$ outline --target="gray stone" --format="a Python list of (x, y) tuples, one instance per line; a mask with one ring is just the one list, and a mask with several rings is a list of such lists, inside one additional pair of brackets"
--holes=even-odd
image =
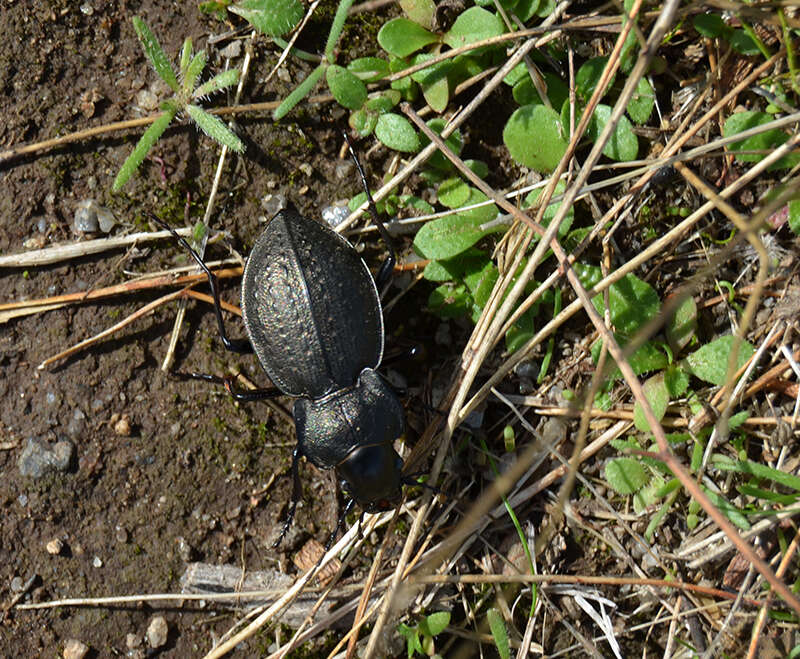
[(18, 461), (18, 466), (22, 475), (36, 479), (40, 478), (50, 471), (63, 471), (67, 470), (74, 454), (74, 446), (69, 440), (61, 440), (52, 445), (38, 438), (28, 438)]

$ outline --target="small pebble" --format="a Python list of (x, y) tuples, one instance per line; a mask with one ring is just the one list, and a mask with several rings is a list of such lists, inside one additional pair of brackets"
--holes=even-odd
[(128, 542), (129, 535), (127, 530), (125, 527), (118, 525), (115, 530), (115, 538), (119, 543), (123, 544)]
[(76, 639), (69, 639), (65, 644), (62, 655), (64, 659), (83, 659), (88, 654), (89, 646), (82, 642)]
[(97, 556), (96, 555), (93, 559), (93, 567), (98, 568), (104, 567), (103, 566), (103, 561)]
[(56, 555), (60, 554), (63, 549), (64, 544), (62, 540), (57, 537), (46, 544), (46, 549), (48, 553), (52, 555)]
[(73, 225), (75, 233), (90, 233), (97, 232), (99, 228), (96, 209), (96, 202), (92, 199), (87, 199), (80, 202), (75, 212)]
[(94, 9), (91, 4), (87, 3), (85, 3), (80, 6), (80, 11), (85, 15), (89, 16), (93, 15), (94, 11)]
[(20, 494), (17, 499), (19, 505), (23, 507), (27, 506), (28, 502), (28, 496), (24, 494)]
[(287, 69), (283, 67), (280, 67), (277, 72), (277, 78), (283, 82), (288, 84), (292, 82), (291, 77)]
[(18, 461), (18, 466), (21, 474), (36, 479), (40, 478), (50, 471), (65, 471), (69, 466), (74, 453), (74, 446), (69, 440), (62, 440), (53, 445), (36, 438), (28, 438)]
[(11, 591), (17, 593), (22, 591), (25, 585), (23, 580), (20, 576), (15, 576), (11, 581), (10, 585)]
[(148, 89), (143, 89), (136, 94), (136, 105), (143, 110), (147, 111), (154, 110), (158, 107), (158, 98), (155, 93)]
[(126, 647), (129, 649), (133, 649), (137, 648), (141, 646), (142, 642), (141, 638), (137, 635), (129, 632), (126, 636)]
[(352, 174), (354, 167), (354, 163), (349, 160), (344, 160), (337, 163), (335, 167), (335, 176), (339, 179), (345, 179), (349, 178)]
[(308, 163), (301, 163), (298, 168), (304, 175), (308, 177), (312, 176), (313, 172), (312, 166)]
[(38, 232), (43, 234), (46, 233), (47, 227), (47, 222), (45, 217), (39, 217), (36, 221), (36, 228)]
[(108, 209), (99, 205), (96, 210), (96, 211), (99, 230), (104, 233), (109, 233), (116, 224), (116, 220), (112, 212)]
[(273, 194), (268, 192), (261, 200), (261, 207), (269, 218), (271, 218), (279, 212), (287, 207), (287, 199), (285, 195), (277, 193)]
[(123, 415), (114, 425), (114, 431), (118, 436), (122, 436), (127, 437), (131, 435), (131, 426), (130, 421), (128, 415)]
[(146, 633), (147, 640), (150, 647), (155, 649), (163, 646), (166, 644), (168, 635), (168, 626), (166, 620), (163, 616), (156, 616), (152, 618)]
[(230, 59), (238, 58), (241, 54), (241, 43), (238, 39), (231, 42), (219, 52), (223, 58)]

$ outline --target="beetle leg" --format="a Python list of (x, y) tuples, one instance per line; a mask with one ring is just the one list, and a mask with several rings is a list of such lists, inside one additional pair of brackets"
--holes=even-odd
[(281, 391), (275, 387), (261, 388), (247, 390), (236, 387), (236, 378), (232, 376), (223, 377), (211, 374), (193, 372), (173, 371), (171, 374), (183, 380), (191, 379), (200, 380), (217, 384), (223, 385), (227, 391), (235, 400), (243, 402), (249, 402), (268, 399), (283, 395)]
[(377, 288), (380, 290), (389, 280), (397, 260), (397, 254), (394, 240), (389, 233), (384, 223), (380, 218), (374, 201), (369, 188), (363, 168), (353, 148), (347, 133), (343, 130), (343, 135), (348, 146), (349, 151), (358, 171), (367, 199), (369, 212), (374, 223), (388, 249), (389, 253), (383, 262), (375, 279)]
[(291, 471), (292, 469), (293, 487), (292, 494), (289, 508), (285, 522), (277, 540), (272, 547), (276, 547), (281, 543), (293, 521), (297, 504), (302, 496), (302, 487), (299, 475), (299, 459), (301, 455), (300, 446), (298, 445), (293, 449)]
[[(351, 512), (355, 504), (355, 499), (350, 498), (345, 505), (340, 515), (335, 529), (328, 539), (323, 555), (327, 553), (336, 537), (344, 525), (346, 520), (346, 516)], [(323, 560), (321, 556), (320, 561)], [(360, 524), (360, 518), (359, 519), (359, 526)]]
[(216, 275), (209, 269), (200, 256), (185, 239), (176, 233), (174, 229), (162, 221), (150, 212), (151, 219), (161, 227), (169, 231), (178, 242), (187, 250), (198, 265), (206, 275), (208, 279), (214, 301), (214, 308), (219, 331), (222, 342), (226, 349), (232, 352), (244, 354), (253, 352), (253, 347), (248, 339), (229, 339), (225, 330), (222, 317), (218, 281)]

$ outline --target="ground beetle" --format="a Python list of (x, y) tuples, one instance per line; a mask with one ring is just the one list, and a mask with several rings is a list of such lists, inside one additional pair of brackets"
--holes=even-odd
[(223, 384), (236, 399), (252, 401), (282, 395), (295, 396), (294, 415), (298, 440), (292, 460), (293, 492), (287, 520), (275, 545), (281, 542), (292, 521), (301, 493), (298, 466), (301, 455), (323, 470), (334, 468), (348, 501), (340, 518), (340, 524), (355, 502), (369, 513), (392, 508), (401, 499), (401, 486), (413, 481), (402, 476), (403, 463), (392, 444), (404, 431), (404, 411), (395, 394), (376, 371), (383, 357), (384, 333), (381, 304), (378, 289), (390, 276), (396, 259), (393, 241), (379, 218), (361, 165), (347, 140), (369, 202), (370, 213), (390, 252), (375, 279), (350, 243), (325, 225), (287, 209), (277, 212), (257, 240), (245, 265), (241, 295), (242, 314), (249, 339), (232, 340), (227, 337), (222, 319), (217, 278), (187, 242), (157, 218), (189, 252), (208, 277), (221, 339), (227, 349), (236, 352), (254, 352), (275, 387), (250, 391), (235, 390), (232, 378), (192, 373), (182, 375)]

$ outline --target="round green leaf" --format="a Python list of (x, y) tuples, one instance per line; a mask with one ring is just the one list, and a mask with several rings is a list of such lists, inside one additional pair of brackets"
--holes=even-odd
[(665, 328), (665, 334), (667, 341), (675, 354), (679, 353), (687, 346), (694, 336), (697, 328), (697, 306), (692, 296), (684, 299), (669, 319)]
[(796, 236), (800, 234), (800, 200), (793, 200), (788, 202), (788, 223), (792, 231)]
[[(603, 150), (602, 154), (616, 161), (627, 161), (636, 159), (638, 152), (638, 139), (633, 131), (632, 125), (626, 117), (622, 116)], [(597, 107), (587, 130), (587, 135), (595, 142), (611, 116), (612, 108), (606, 105), (601, 104)]]
[(357, 132), (359, 136), (364, 137), (370, 135), (374, 130), (377, 123), (378, 115), (374, 113), (368, 112), (363, 109), (360, 109), (350, 114), (349, 124), (352, 129)]
[(389, 64), (387, 60), (376, 57), (363, 57), (351, 61), (347, 66), (347, 70), (364, 82), (373, 82), (381, 79), (389, 74)]
[[(453, 166), (443, 153), (436, 151), (428, 161), (428, 165), (439, 170), (452, 170)], [(460, 130), (455, 130), (445, 141), (446, 145), (456, 154), (460, 154), (463, 144)], [(440, 135), (444, 129), (446, 122), (444, 119), (438, 117), (425, 122), (431, 130)], [(423, 147), (430, 143), (428, 139), (424, 134), (421, 138), (421, 146)]]
[(241, 16), (259, 31), (269, 36), (275, 37), (286, 33), (300, 21), (305, 13), (302, 3), (297, 0), (270, 0), (266, 2), (262, 0), (243, 0), (237, 4), (232, 4), (227, 7), (231, 12)]
[(348, 70), (338, 65), (331, 65), (327, 68), (326, 75), (326, 80), (331, 93), (339, 104), (344, 107), (353, 110), (359, 109), (363, 105), (367, 98), (367, 90), (365, 84), (361, 80)]
[(637, 88), (628, 105), (627, 110), (628, 114), (634, 122), (641, 125), (648, 121), (654, 107), (655, 95), (654, 91), (649, 81), (644, 77), (639, 80)]
[[(700, 379), (715, 385), (720, 386), (724, 384), (726, 376), (729, 357), (734, 341), (734, 336), (727, 335), (706, 344), (686, 358), (686, 363), (690, 372)], [(739, 350), (735, 367), (737, 370), (745, 364), (755, 351), (752, 345), (746, 341), (742, 341)]]
[[(554, 108), (561, 108), (568, 98), (569, 90), (566, 84), (555, 74), (548, 72), (544, 72), (543, 77), (547, 90), (547, 95), (551, 103)], [(523, 105), (541, 103), (540, 96), (534, 87), (530, 77), (526, 71), (524, 76), (513, 87), (513, 96), (519, 105)]]
[[(560, 239), (567, 235), (574, 219), (574, 210), (571, 206), (569, 210), (563, 219), (557, 234)], [(549, 204), (542, 219), (542, 226), (547, 227), (555, 215), (561, 204), (561, 202)], [(527, 208), (536, 204), (543, 191), (543, 188), (538, 188), (531, 191), (525, 198), (523, 204), (523, 208)], [(566, 188), (566, 183), (560, 180), (555, 187), (554, 196), (563, 193)], [(538, 233), (533, 239), (535, 241), (539, 239)]]
[(394, 150), (404, 152), (415, 152), (419, 150), (420, 146), (420, 139), (410, 122), (405, 118), (394, 113), (385, 113), (380, 116), (375, 127), (375, 135), (383, 144)]
[(611, 460), (606, 464), (604, 472), (606, 481), (617, 492), (622, 495), (628, 495), (640, 490), (648, 480), (648, 475), (644, 467), (636, 460), (632, 458), (623, 457)]
[(399, 0), (398, 3), (401, 7), (408, 18), (424, 27), (431, 27), (436, 9), (436, 6), (433, 0)]
[(378, 43), (386, 52), (397, 57), (405, 57), (438, 40), (437, 36), (414, 22), (405, 18), (395, 18), (383, 25), (378, 34)]
[[(730, 145), (730, 150), (736, 154), (736, 159), (741, 162), (757, 162), (763, 159), (768, 153), (788, 140), (788, 134), (779, 129), (772, 129)], [(772, 116), (762, 112), (746, 111), (733, 114), (725, 122), (723, 128), (723, 137), (730, 137), (748, 129), (767, 124), (774, 120)], [(794, 153), (783, 158), (768, 169), (776, 169), (792, 167), (800, 161), (800, 154)], [(755, 151), (757, 150), (765, 153), (738, 153), (742, 151)]]
[(720, 36), (725, 33), (728, 28), (721, 17), (716, 14), (701, 14), (694, 17), (692, 21), (694, 28), (703, 36), (710, 38), (715, 38)]
[(539, 172), (546, 173), (553, 171), (566, 151), (567, 143), (561, 135), (559, 115), (552, 109), (540, 104), (532, 104), (518, 108), (509, 119), (503, 131), (503, 139), (513, 159), (523, 165)]
[[(652, 409), (657, 420), (660, 421), (663, 417), (666, 411), (670, 398), (663, 371), (651, 377), (643, 383), (643, 388), (646, 398)], [(645, 417), (643, 409), (640, 403), (637, 400), (634, 407), (634, 412), (633, 417), (636, 428), (644, 432), (652, 432), (652, 429)]]
[(501, 19), (493, 13), (479, 7), (471, 7), (460, 14), (449, 31), (444, 36), (443, 41), (452, 48), (456, 48), (502, 34), (505, 30)]
[(437, 191), (437, 195), (440, 203), (449, 208), (456, 208), (465, 205), (470, 196), (470, 187), (466, 182), (456, 176), (445, 180), (440, 185)]
[[(579, 101), (585, 105), (594, 92), (595, 88), (599, 85), (602, 73), (608, 62), (608, 57), (596, 57), (588, 60), (581, 66), (575, 76), (576, 94)], [(610, 87), (613, 82), (613, 77), (608, 86)]]

